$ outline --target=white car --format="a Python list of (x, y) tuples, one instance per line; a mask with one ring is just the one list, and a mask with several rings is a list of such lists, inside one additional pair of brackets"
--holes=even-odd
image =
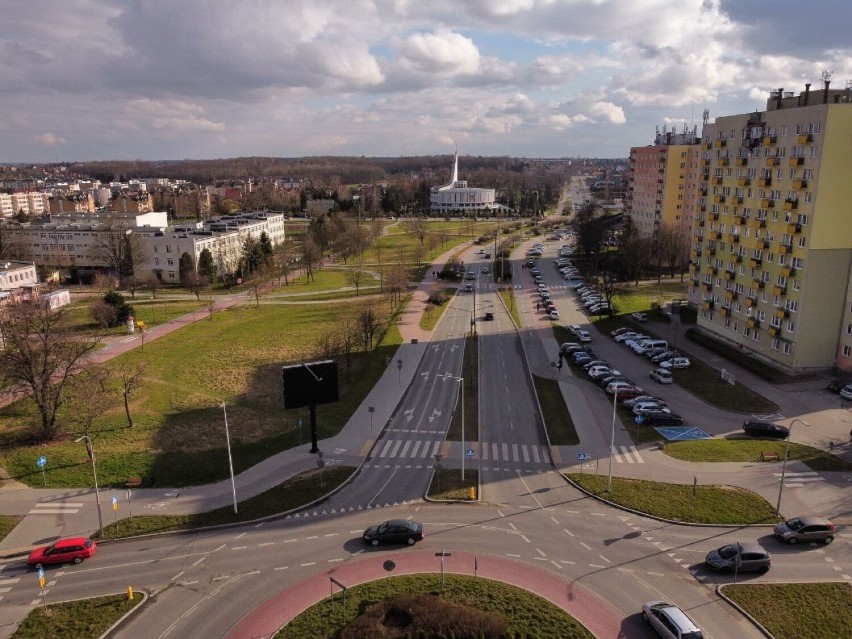
[(689, 359), (685, 357), (675, 357), (669, 360), (663, 362), (659, 365), (663, 368), (670, 369), (685, 369), (690, 367), (691, 363)]
[(639, 336), (639, 334), (635, 332), (631, 331), (626, 331), (628, 332), (621, 333), (613, 338), (618, 343), (623, 343), (629, 340)]
[(852, 400), (852, 384), (848, 384), (841, 388), (839, 393), (842, 398), (848, 400)]
[(657, 402), (641, 402), (633, 405), (632, 412), (636, 415), (642, 415), (648, 412), (656, 411), (671, 412), (669, 408)]
[(574, 324), (567, 327), (570, 332), (576, 336), (581, 329), (580, 325)]
[(575, 334), (581, 343), (587, 343), (592, 341), (591, 335), (587, 331), (583, 330), (578, 330)]
[(558, 311), (555, 309), (550, 311), (549, 316), (551, 320), (557, 320), (559, 319), (559, 315)]
[(610, 368), (606, 366), (596, 366), (589, 369), (588, 373), (591, 378), (597, 380), (602, 378), (607, 375), (619, 375), (622, 373), (620, 371)]
[(664, 368), (657, 368), (650, 371), (650, 377), (656, 381), (661, 384), (668, 384), (673, 383), (673, 379), (672, 375), (670, 371)]
[(660, 636), (666, 639), (703, 639), (703, 634), (699, 627), (681, 609), (674, 605), (664, 601), (655, 600), (644, 603), (642, 609), (644, 618), (657, 632)]
[(614, 394), (616, 387), (620, 392), (627, 388), (636, 389), (641, 392), (643, 390), (631, 382), (627, 381), (614, 381), (607, 385), (604, 391), (608, 394)]

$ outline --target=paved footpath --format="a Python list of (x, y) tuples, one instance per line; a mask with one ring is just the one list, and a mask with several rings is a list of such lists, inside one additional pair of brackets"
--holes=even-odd
[[(407, 550), (395, 553), (380, 553), (318, 573), (292, 586), (280, 590), (241, 619), (224, 635), (225, 639), (260, 639), (272, 636), (278, 629), (307, 608), (329, 596), (332, 578), (349, 587), (389, 576), (383, 565), (389, 559), (395, 563), (394, 576), (421, 573), (441, 573), (439, 559), (431, 552)], [(551, 572), (505, 558), (454, 551), (451, 557), (444, 558), (444, 572), (480, 577), (508, 583), (539, 595), (569, 613), (597, 637), (617, 637), (621, 635), (625, 614), (608, 602), (571, 580), (562, 578)]]

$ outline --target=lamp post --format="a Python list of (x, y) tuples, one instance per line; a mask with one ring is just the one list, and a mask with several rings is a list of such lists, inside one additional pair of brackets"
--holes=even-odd
[(611, 493), (612, 479), (612, 474), (614, 450), (614, 440), (616, 416), (616, 408), (617, 404), (618, 388), (616, 387), (614, 392), (613, 407), (611, 427), (610, 452), (607, 491)]
[(780, 512), (781, 502), (787, 463), (789, 455), (790, 439), (792, 432), (794, 423), (799, 422), (806, 426), (810, 426), (809, 423), (799, 418), (793, 419), (788, 428), (788, 434), (786, 440), (785, 454), (782, 466), (782, 471), (780, 479), (777, 503), (776, 508), (776, 516), (780, 516)]
[(102, 516), (99, 498), (99, 491), (97, 479), (95, 454), (91, 440), (87, 435), (83, 435), (75, 440), (75, 443), (85, 440), (88, 453), (92, 463), (93, 477), (95, 491), (98, 519), (101, 538), (103, 538), (104, 534)]
[[(227, 418), (225, 401), (222, 404), (224, 419), (226, 438), (226, 443), (232, 488), (233, 502), (234, 513), (238, 515), (238, 508), (235, 487), (235, 483), (232, 459)], [(300, 433), (301, 435), (301, 428)]]

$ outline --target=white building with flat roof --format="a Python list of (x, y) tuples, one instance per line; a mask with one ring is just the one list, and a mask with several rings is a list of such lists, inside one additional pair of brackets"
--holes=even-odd
[(456, 151), (451, 178), (450, 182), (442, 186), (432, 188), (430, 194), (431, 212), (444, 214), (488, 211), (495, 210), (495, 189), (479, 188), (468, 187), (467, 181), (458, 179), (458, 152)]

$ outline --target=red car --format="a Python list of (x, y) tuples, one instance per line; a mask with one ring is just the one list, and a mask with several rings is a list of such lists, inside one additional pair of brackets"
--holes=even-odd
[(94, 555), (96, 548), (96, 541), (85, 537), (58, 540), (52, 545), (36, 549), (29, 554), (27, 563), (32, 566), (38, 566), (50, 564), (73, 563), (77, 564)]

